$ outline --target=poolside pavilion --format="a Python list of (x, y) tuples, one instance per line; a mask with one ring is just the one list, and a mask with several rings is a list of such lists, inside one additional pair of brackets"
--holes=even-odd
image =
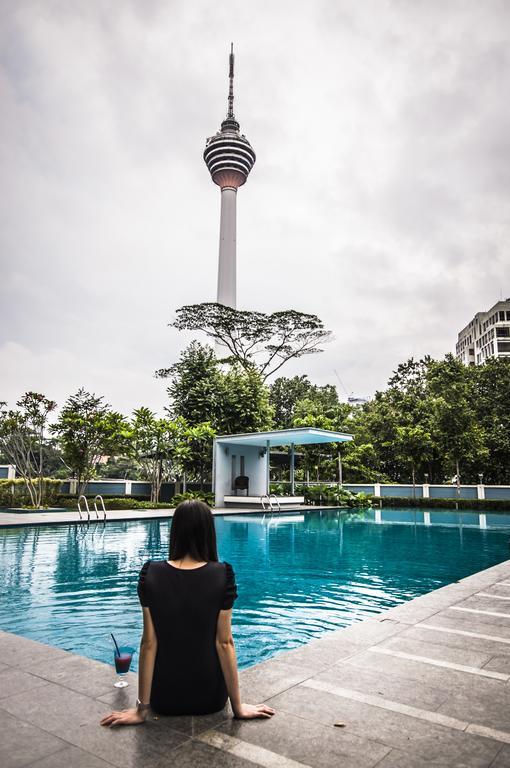
[(260, 505), (262, 498), (270, 493), (270, 448), (276, 447), (290, 446), (289, 456), (291, 496), (278, 497), (279, 504), (303, 504), (304, 498), (295, 495), (295, 446), (325, 443), (342, 443), (354, 439), (351, 434), (309, 427), (298, 428), (272, 431), (218, 436), (214, 441), (213, 452), (213, 489), (216, 507), (231, 506)]

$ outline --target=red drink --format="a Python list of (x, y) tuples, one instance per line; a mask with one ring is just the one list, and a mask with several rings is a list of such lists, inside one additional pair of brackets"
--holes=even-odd
[(132, 653), (121, 652), (120, 656), (115, 655), (114, 659), (115, 663), (116, 672), (119, 674), (126, 674), (129, 670), (132, 658)]

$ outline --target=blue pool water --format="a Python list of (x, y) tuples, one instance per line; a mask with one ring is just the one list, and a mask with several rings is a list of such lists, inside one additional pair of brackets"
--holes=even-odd
[[(487, 516), (488, 529), (480, 530), (476, 513), (430, 512), (430, 525), (424, 525), (424, 511), (384, 510), (379, 523), (374, 511), (352, 516), (313, 508), (303, 514), (270, 519), (252, 515), (216, 517), (220, 559), (233, 563), (240, 593), (234, 612), (234, 632), (240, 666), (245, 667), (337, 628), (345, 626), (509, 558), (510, 516)], [(123, 644), (138, 644), (141, 628), (141, 612), (136, 595), (138, 570), (146, 559), (167, 559), (170, 523), (164, 519), (83, 526), (52, 526), (0, 529), (0, 574), (4, 588), (0, 601), (0, 628), (109, 663), (113, 656), (108, 634), (112, 630)]]

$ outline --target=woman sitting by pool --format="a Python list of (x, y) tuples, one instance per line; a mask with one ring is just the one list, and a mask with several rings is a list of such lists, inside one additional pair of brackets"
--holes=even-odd
[(218, 561), (214, 520), (210, 508), (202, 501), (184, 501), (176, 507), (171, 525), (169, 561), (147, 561), (140, 572), (138, 593), (143, 612), (143, 632), (140, 648), (138, 700), (135, 708), (110, 713), (101, 720), (101, 725), (111, 726), (143, 724), (149, 708), (162, 715), (203, 715), (223, 710), (229, 697), (234, 717), (244, 719), (272, 717), (274, 709), (263, 704), (253, 705), (241, 703), (235, 648), (231, 630), (232, 607), (237, 595), (234, 572), (230, 564)]

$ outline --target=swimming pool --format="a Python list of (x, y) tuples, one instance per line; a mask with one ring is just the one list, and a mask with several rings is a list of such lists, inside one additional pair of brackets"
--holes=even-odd
[[(335, 510), (310, 509), (301, 514), (276, 516), (242, 515), (216, 517), (220, 559), (233, 563), (240, 593), (234, 612), (234, 630), (240, 667), (249, 666), (321, 635), (325, 631), (340, 628), (509, 558), (510, 516), (491, 516), (487, 530), (478, 528), (478, 514), (430, 511), (396, 510), (348, 515)], [(137, 572), (145, 560), (167, 558), (170, 525), (168, 520), (149, 520), (80, 526), (47, 526), (0, 529), (0, 573), (4, 590), (0, 600), (0, 628), (101, 661), (112, 662), (110, 630), (125, 644), (138, 644), (141, 627), (141, 612), (136, 595)], [(490, 529), (492, 525), (508, 526)]]

